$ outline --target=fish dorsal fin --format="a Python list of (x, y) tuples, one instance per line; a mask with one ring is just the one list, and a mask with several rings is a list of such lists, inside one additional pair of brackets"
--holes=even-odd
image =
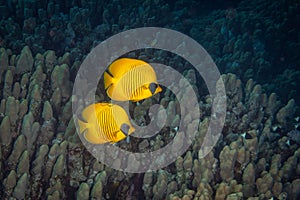
[(112, 63), (108, 68), (111, 74), (116, 79), (120, 78), (126, 73), (132, 69), (138, 66), (143, 65), (148, 65), (147, 63), (141, 60), (129, 58), (120, 58)]

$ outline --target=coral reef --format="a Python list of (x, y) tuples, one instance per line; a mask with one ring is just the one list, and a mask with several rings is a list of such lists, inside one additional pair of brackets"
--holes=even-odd
[[(68, 56), (57, 57), (54, 52), (47, 51), (44, 55), (28, 56), (23, 58), (25, 64), (34, 63), (32, 67), (17, 72), (15, 66), (6, 67), (2, 70), (4, 75), (1, 108), (1, 170), (3, 193), (1, 194), (3, 198), (13, 197), (19, 199), (65, 199), (69, 198), (88, 199), (122, 199), (126, 198), (145, 199), (240, 199), (287, 198), (296, 199), (299, 195), (299, 158), (300, 152), (299, 143), (288, 142), (292, 134), (287, 122), (293, 117), (295, 103), (292, 98), (285, 106), (278, 101), (275, 94), (266, 95), (259, 84), (255, 84), (251, 78), (245, 85), (233, 74), (227, 74), (222, 76), (225, 83), (228, 106), (228, 111), (222, 135), (217, 145), (206, 157), (202, 158), (200, 148), (207, 128), (211, 104), (209, 96), (200, 100), (201, 118), (200, 126), (192, 145), (184, 155), (178, 157), (176, 162), (165, 168), (155, 172), (148, 172), (144, 174), (126, 174), (111, 169), (96, 161), (87, 151), (80, 141), (76, 133), (71, 113), (71, 91), (72, 82), (70, 75), (71, 61), (63, 61)], [(145, 101), (139, 106), (134, 107), (133, 114), (134, 118), (146, 120), (145, 111), (153, 101), (160, 101), (166, 108), (167, 116), (172, 116), (173, 120), (178, 121), (178, 104), (170, 92), (166, 92), (153, 99)], [(172, 139), (177, 122), (169, 121), (170, 129), (163, 129), (162, 134), (150, 139), (134, 141), (140, 150), (147, 149), (152, 151), (162, 146)], [(198, 84), (193, 71), (187, 70), (182, 72), (191, 83)], [(193, 113), (186, 113), (183, 119), (186, 124), (193, 123)], [(8, 60), (22, 55), (8, 54), (3, 66), (9, 66)], [(22, 54), (31, 50), (26, 47)]]

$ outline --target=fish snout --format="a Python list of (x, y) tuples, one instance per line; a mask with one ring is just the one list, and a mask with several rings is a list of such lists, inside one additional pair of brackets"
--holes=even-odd
[(156, 88), (157, 93), (161, 92), (162, 90), (162, 89), (158, 84), (157, 90)]

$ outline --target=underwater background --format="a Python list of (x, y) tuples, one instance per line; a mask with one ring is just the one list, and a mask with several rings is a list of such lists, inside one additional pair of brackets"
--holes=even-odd
[[(170, 199), (174, 200), (203, 199), (300, 199), (300, 112), (298, 107), (300, 99), (300, 2), (296, 0), (237, 0), (227, 1), (217, 0), (181, 1), (161, 0), (146, 1), (122, 0), (101, 1), (69, 0), (62, 1), (54, 0), (0, 0), (0, 98), (0, 148), (0, 199)], [(126, 173), (115, 170), (97, 161), (86, 149), (77, 135), (72, 115), (72, 87), (78, 70), (82, 62), (93, 47), (117, 33), (134, 28), (151, 26), (168, 28), (182, 32), (199, 42), (212, 57), (221, 73), (226, 88), (227, 102), (227, 110), (225, 124), (220, 138), (214, 149), (205, 158), (201, 158), (199, 151), (208, 126), (212, 106), (211, 99), (203, 82), (193, 67), (180, 58), (165, 52), (140, 51), (130, 52), (128, 56), (150, 61), (157, 55), (155, 59), (174, 67), (186, 77), (198, 92), (199, 107), (201, 112), (200, 122), (196, 137), (188, 151), (167, 167), (156, 171), (137, 174)], [(147, 109), (154, 103), (159, 103), (165, 107), (169, 119), (174, 119), (172, 127), (165, 127), (157, 136), (147, 139), (134, 138), (130, 143), (120, 142), (120, 147), (133, 152), (153, 151), (167, 144), (174, 136), (174, 129), (178, 124), (178, 119), (182, 118), (185, 124), (193, 123), (193, 113), (188, 113), (184, 116), (179, 116), (179, 105), (170, 91), (165, 90), (160, 94), (144, 101), (139, 105), (131, 105), (131, 117), (139, 124), (148, 123)], [(99, 87), (96, 96), (98, 101), (108, 101), (103, 88)], [(113, 158), (121, 163), (125, 158)]]

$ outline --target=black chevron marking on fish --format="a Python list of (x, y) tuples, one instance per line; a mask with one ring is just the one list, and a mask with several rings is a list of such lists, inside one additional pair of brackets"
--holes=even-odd
[(108, 67), (105, 71), (107, 74), (113, 78), (114, 78), (114, 77), (110, 70), (109, 69)]

